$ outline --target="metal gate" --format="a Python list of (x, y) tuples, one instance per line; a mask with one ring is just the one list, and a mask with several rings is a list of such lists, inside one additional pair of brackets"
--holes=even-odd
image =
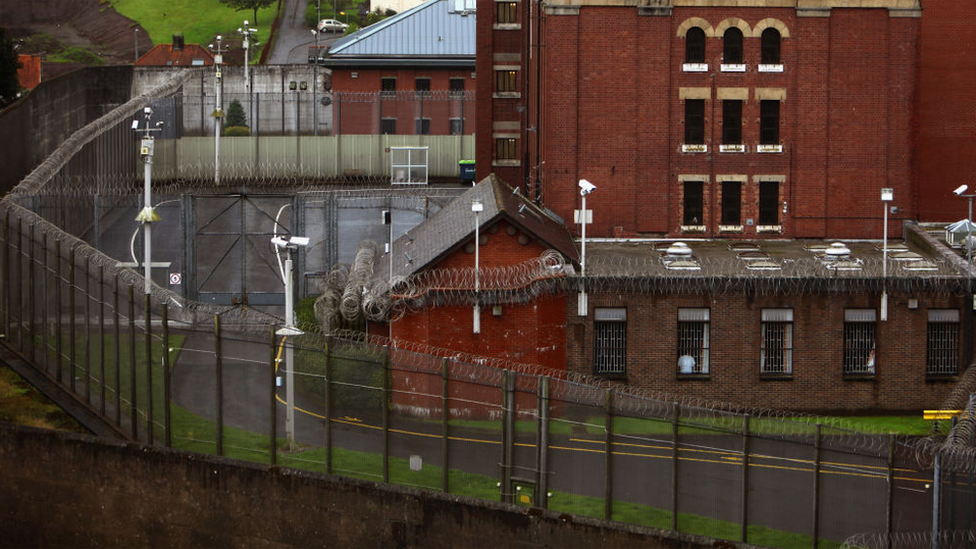
[[(186, 218), (187, 228), (186, 289), (188, 298), (204, 302), (231, 305), (284, 305), (284, 289), (281, 278), (279, 257), (270, 240), (275, 236), (300, 234), (303, 218), (299, 203), (293, 195), (232, 194), (228, 195), (191, 195)], [(295, 268), (298, 273), (304, 272), (304, 254), (299, 252)]]

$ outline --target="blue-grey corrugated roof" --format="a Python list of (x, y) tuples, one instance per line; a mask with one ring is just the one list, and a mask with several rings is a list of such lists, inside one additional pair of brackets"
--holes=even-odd
[(359, 30), (335, 42), (329, 50), (331, 56), (372, 57), (474, 57), (476, 50), (476, 20), (474, 11), (455, 13), (455, 0), (430, 0), (420, 5)]

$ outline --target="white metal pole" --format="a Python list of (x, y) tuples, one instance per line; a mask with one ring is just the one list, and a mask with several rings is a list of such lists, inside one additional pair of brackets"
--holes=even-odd
[(578, 299), (578, 316), (587, 316), (588, 312), (588, 308), (585, 281), (586, 242), (587, 209), (586, 204), (586, 194), (582, 194), (582, 210), (580, 215), (582, 224), (581, 243), (581, 290)]
[(970, 307), (974, 310), (976, 310), (976, 299), (969, 297), (972, 293), (971, 288), (972, 272), (972, 247), (971, 243), (972, 235), (972, 213), (973, 195), (969, 196), (967, 223), (967, 298), (972, 300)]
[(480, 248), (480, 236), (479, 215), (478, 211), (475, 211), (475, 299), (475, 303), (473, 311), (473, 333), (480, 334), (480, 276), (479, 278), (480, 262), (479, 252)]
[(883, 286), (881, 308), (881, 321), (887, 321), (887, 296), (886, 292), (887, 274), (887, 251), (888, 229), (888, 224), (887, 219), (888, 215), (888, 202), (884, 201), (882, 203), (884, 208), (883, 253)]
[[(144, 264), (144, 290), (145, 294), (151, 293), (151, 286), (152, 282), (151, 273), (151, 230), (152, 222), (148, 221), (144, 223), (144, 247), (145, 251)], [(151, 180), (152, 154), (145, 156), (144, 163), (144, 211), (151, 211), (152, 206), (151, 197)], [(149, 122), (147, 118), (147, 129)]]
[[(286, 434), (288, 442), (292, 444), (295, 442), (294, 409), (295, 392), (294, 387), (294, 353), (292, 343), (286, 338), (285, 342), (286, 364), (286, 397), (287, 403), (286, 426)], [(293, 269), (293, 262), (290, 249), (285, 264), (285, 314), (287, 327), (294, 327), (294, 309), (292, 285)]]
[(218, 35), (218, 41), (217, 54), (215, 63), (216, 67), (215, 83), (216, 105), (215, 109), (217, 116), (215, 116), (215, 168), (214, 177), (215, 185), (220, 185), (219, 162), (219, 155), (222, 114), (221, 65), (222, 58), (221, 47), (221, 40)]

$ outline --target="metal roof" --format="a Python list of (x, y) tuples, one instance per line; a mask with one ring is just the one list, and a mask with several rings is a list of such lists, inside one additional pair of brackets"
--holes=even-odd
[(329, 50), (331, 57), (395, 58), (464, 57), (474, 58), (476, 51), (476, 19), (474, 10), (456, 11), (456, 2), (452, 0), (430, 0), (420, 5), (359, 30), (335, 42)]

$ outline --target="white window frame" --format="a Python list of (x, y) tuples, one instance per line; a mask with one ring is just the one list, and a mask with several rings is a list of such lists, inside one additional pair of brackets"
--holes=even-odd
[(848, 375), (874, 375), (876, 371), (877, 317), (877, 311), (873, 309), (845, 309), (844, 313), (843, 344), (843, 374)]
[[(792, 375), (794, 338), (793, 329), (793, 309), (781, 308), (777, 309), (762, 309), (761, 314), (760, 339), (760, 373), (767, 375)], [(771, 341), (771, 336), (775, 336), (782, 341)], [(782, 332), (777, 334), (777, 330)]]
[(622, 376), (626, 374), (627, 343), (626, 339), (627, 327), (627, 308), (605, 307), (595, 307), (594, 312), (594, 356), (593, 368), (596, 375)]
[[(958, 309), (929, 309), (926, 344), (926, 374), (934, 376), (957, 375), (959, 370), (960, 330), (960, 317)], [(941, 347), (933, 348), (933, 342), (939, 343)]]
[(678, 308), (677, 335), (677, 363), (679, 375), (709, 375), (710, 318), (710, 308)]

